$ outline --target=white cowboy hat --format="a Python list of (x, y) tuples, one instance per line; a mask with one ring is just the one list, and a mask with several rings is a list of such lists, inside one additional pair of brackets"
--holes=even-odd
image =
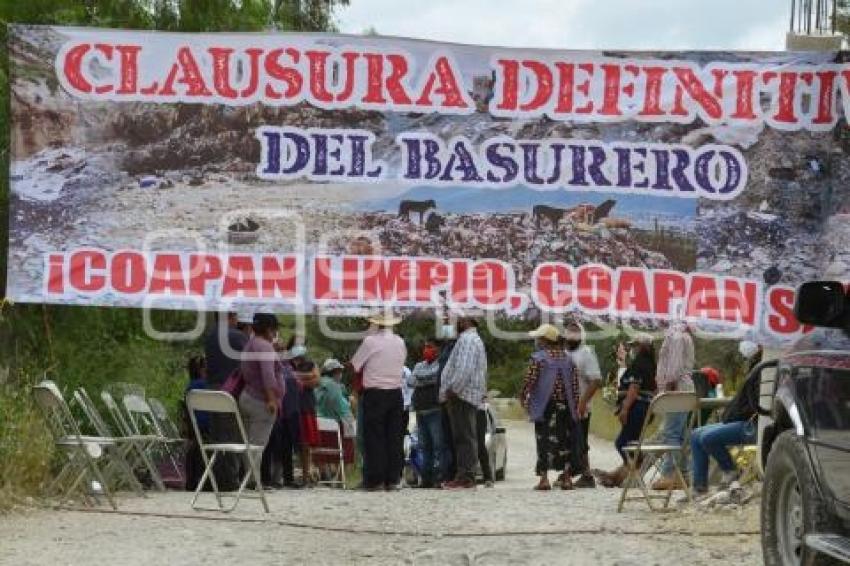
[(344, 369), (344, 366), (337, 359), (333, 358), (328, 358), (330, 359), (325, 360), (321, 368), (323, 373), (328, 373), (340, 369)]
[(560, 332), (557, 327), (551, 324), (542, 324), (536, 329), (528, 333), (530, 337), (537, 338), (543, 338), (551, 342), (556, 342), (560, 336)]

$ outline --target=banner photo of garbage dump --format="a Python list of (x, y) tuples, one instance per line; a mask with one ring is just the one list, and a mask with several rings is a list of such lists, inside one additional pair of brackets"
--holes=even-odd
[(10, 26), (8, 45), (11, 73), (11, 213), (7, 296), (13, 301), (212, 310), (244, 305), (276, 312), (358, 313), (382, 304), (413, 311), (440, 306), (526, 317), (549, 313), (573, 313), (606, 321), (628, 320), (651, 326), (682, 318), (710, 328), (735, 329), (767, 342), (783, 342), (804, 331), (792, 315), (796, 285), (811, 278), (847, 278), (850, 261), (850, 131), (846, 118), (850, 104), (850, 64), (845, 53), (646, 52), (529, 50), (447, 44), (385, 37), (323, 34), (177, 34), (60, 27)]

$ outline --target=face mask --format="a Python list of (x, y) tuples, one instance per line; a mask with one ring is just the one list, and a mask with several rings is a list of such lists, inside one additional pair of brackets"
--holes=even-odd
[(575, 351), (581, 345), (581, 341), (579, 340), (566, 340), (565, 343), (566, 348), (571, 351)]
[(423, 350), (423, 359), (427, 362), (433, 362), (437, 357), (437, 352), (436, 348), (430, 347), (424, 347)]

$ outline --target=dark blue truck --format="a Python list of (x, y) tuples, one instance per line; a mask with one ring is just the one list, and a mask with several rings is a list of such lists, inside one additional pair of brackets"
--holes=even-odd
[(768, 413), (759, 418), (759, 446), (764, 475), (761, 515), (763, 557), (767, 565), (850, 564), (850, 294), (840, 282), (807, 282), (798, 289), (795, 313), (799, 321), (817, 328), (799, 340), (790, 351), (777, 361), (761, 365), (761, 406)]

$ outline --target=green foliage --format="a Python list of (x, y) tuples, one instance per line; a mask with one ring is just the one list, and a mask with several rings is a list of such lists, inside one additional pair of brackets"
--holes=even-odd
[[(12, 305), (0, 302), (0, 484), (0, 510), (12, 500), (12, 494), (33, 493), (49, 472), (50, 444), (29, 394), (29, 386), (48, 375), (67, 391), (82, 384), (95, 393), (116, 380), (142, 384), (148, 393), (175, 407), (185, 384), (184, 362), (193, 346), (152, 340), (143, 333), (142, 314), (138, 310), (29, 305)], [(256, 31), (267, 30), (330, 31), (334, 29), (334, 12), (349, 0), (0, 0), (0, 42), (7, 44), (7, 23), (69, 25), (177, 31)], [(0, 171), (0, 237), (8, 241), (9, 193), (9, 115), (8, 50), (3, 48), (0, 61)], [(152, 314), (153, 324), (159, 330), (189, 329), (194, 325), (194, 313), (162, 312)], [(8, 246), (0, 245), (0, 293), (5, 292)]]

